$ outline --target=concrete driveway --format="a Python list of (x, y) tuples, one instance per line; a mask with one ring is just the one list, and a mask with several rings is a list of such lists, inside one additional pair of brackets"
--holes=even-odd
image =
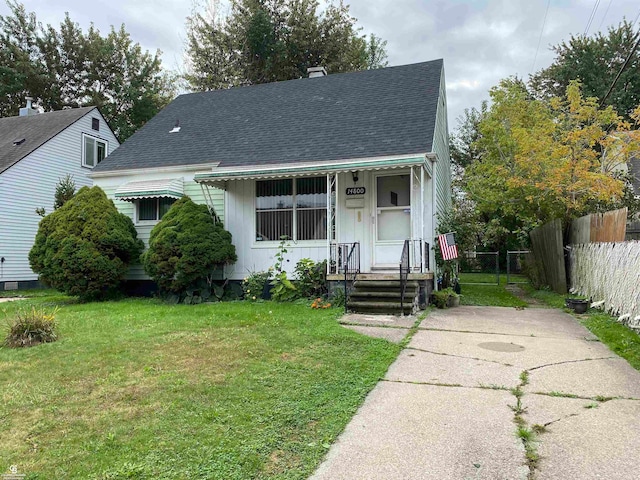
[[(487, 307), (460, 307), (434, 312), (422, 321), (418, 331), (348, 425), (312, 478), (316, 480), (361, 479), (538, 479), (640, 479), (640, 374), (602, 344), (571, 316), (558, 310)], [(534, 436), (525, 440), (521, 437), (532, 431)], [(380, 328), (369, 320), (370, 329)], [(518, 424), (524, 433), (517, 436)]]

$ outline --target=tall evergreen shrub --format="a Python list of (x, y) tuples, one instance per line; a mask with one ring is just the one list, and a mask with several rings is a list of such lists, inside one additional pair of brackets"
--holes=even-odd
[(162, 293), (169, 294), (183, 295), (190, 289), (202, 290), (208, 284), (211, 288), (211, 279), (214, 272), (225, 264), (235, 262), (237, 258), (231, 235), (220, 222), (216, 223), (207, 206), (195, 203), (187, 197), (183, 197), (172, 205), (170, 209), (150, 233), (149, 248), (142, 256), (141, 260), (146, 272), (158, 285)]
[(59, 208), (41, 220), (34, 244), (29, 255), (29, 260), (32, 270), (40, 276), (41, 281), (67, 294), (77, 296), (84, 300), (103, 299), (119, 286), (131, 262), (137, 259), (144, 246), (141, 240), (137, 239), (137, 233), (130, 218), (118, 212), (114, 204), (99, 187), (83, 187), (70, 199)]

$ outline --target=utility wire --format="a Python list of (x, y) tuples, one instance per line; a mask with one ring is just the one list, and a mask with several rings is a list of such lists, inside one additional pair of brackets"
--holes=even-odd
[(548, 13), (551, 0), (548, 0), (546, 8), (539, 39), (534, 57), (534, 58), (531, 69), (531, 73), (534, 73), (534, 70), (541, 42)]
[(598, 27), (598, 31), (601, 31), (601, 28), (607, 15), (613, 0), (609, 0), (609, 2), (606, 9), (601, 21)]
[(634, 46), (631, 50), (620, 70), (616, 76), (606, 94), (600, 103), (600, 107), (602, 107), (615, 86), (621, 75), (628, 65), (633, 55), (640, 45), (640, 32), (638, 32), (638, 38)]
[(600, 2), (600, 0), (596, 0), (590, 16), (587, 23), (583, 36), (585, 36), (586, 37), (588, 32), (590, 28), (596, 13)]

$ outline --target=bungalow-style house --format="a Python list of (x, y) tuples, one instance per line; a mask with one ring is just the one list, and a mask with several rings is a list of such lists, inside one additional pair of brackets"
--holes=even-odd
[(0, 291), (37, 286), (38, 276), (30, 269), (28, 254), (33, 244), (41, 217), (34, 211), (43, 207), (48, 214), (53, 210), (55, 189), (58, 182), (68, 174), (72, 176), (77, 188), (93, 184), (87, 173), (120, 145), (96, 106), (41, 113), (31, 105), (31, 99), (27, 98), (27, 107), (20, 109), (20, 116), (0, 118), (0, 199), (2, 206), (0, 210)]
[[(316, 261), (327, 260), (327, 280), (337, 282), (345, 279), (345, 273), (358, 275), (361, 287), (365, 279), (376, 279), (379, 289), (390, 290), (380, 280), (398, 282), (401, 259), (409, 272), (410, 290), (421, 285), (429, 290), (433, 283), (433, 244), (438, 214), (451, 206), (451, 182), (443, 60), (350, 73), (327, 75), (323, 68), (312, 68), (308, 78), (179, 96), (90, 173), (95, 183), (116, 201), (119, 209), (131, 216), (143, 241), (174, 200), (183, 195), (210, 206), (232, 234), (239, 261), (225, 268), (225, 278), (240, 281), (251, 272), (266, 270), (275, 263), (274, 257), (282, 236), (289, 239), (286, 267), (291, 273), (297, 261), (305, 257)], [(147, 279), (139, 265), (130, 270), (131, 280)]]

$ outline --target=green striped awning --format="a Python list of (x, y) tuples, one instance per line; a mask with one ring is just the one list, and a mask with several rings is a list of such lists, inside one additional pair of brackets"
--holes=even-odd
[(183, 177), (176, 179), (167, 179), (157, 180), (135, 181), (129, 182), (119, 187), (115, 193), (115, 198), (126, 201), (132, 201), (143, 198), (160, 198), (165, 197), (178, 199), (184, 196)]
[(195, 174), (194, 180), (199, 183), (214, 185), (231, 180), (239, 180), (260, 179), (326, 175), (326, 174), (359, 171), (392, 169), (415, 166), (424, 166), (430, 171), (430, 167), (424, 154), (405, 158), (389, 158), (358, 160), (318, 164), (283, 165), (277, 166), (272, 165), (256, 166), (249, 168), (216, 168), (211, 172)]

